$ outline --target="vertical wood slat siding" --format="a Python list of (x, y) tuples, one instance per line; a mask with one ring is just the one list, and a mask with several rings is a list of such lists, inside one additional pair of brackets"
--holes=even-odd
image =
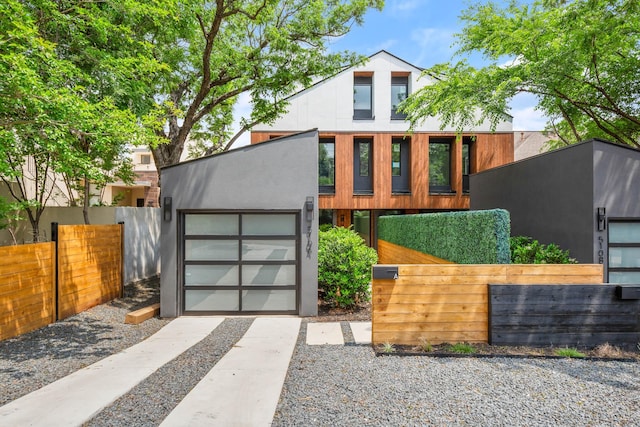
[(576, 284), (600, 284), (604, 275), (602, 265), (581, 264), (576, 265), (482, 265), (437, 264), (433, 265), (398, 265), (398, 279), (372, 279), (372, 343), (376, 345), (388, 342), (400, 345), (416, 345), (425, 339), (433, 344), (447, 342), (489, 342), (489, 283), (513, 283), (508, 280), (520, 275), (518, 283), (542, 284), (551, 283)]
[[(319, 194), (319, 209), (339, 209), (360, 210), (385, 209), (397, 210), (426, 209), (469, 209), (469, 195), (462, 192), (462, 142), (454, 142), (452, 146), (452, 194), (429, 194), (429, 137), (457, 137), (452, 133), (416, 133), (410, 136), (410, 194), (392, 194), (391, 163), (391, 143), (394, 136), (402, 137), (405, 135), (386, 132), (364, 132), (360, 133), (334, 132), (322, 132), (320, 137), (335, 137), (335, 194)], [(513, 133), (497, 133), (495, 134), (477, 134), (474, 145), (471, 169), (474, 173), (505, 164), (513, 161)], [(353, 140), (357, 137), (373, 137), (373, 176), (374, 190), (372, 195), (353, 195)], [(264, 142), (275, 134), (267, 132), (251, 132), (251, 144)]]
[(59, 254), (58, 277), (59, 286), (58, 299), (58, 314), (60, 320), (92, 307), (109, 301), (121, 295), (122, 285), (122, 225), (67, 225), (58, 227), (58, 248)]
[(605, 284), (599, 285), (534, 285), (490, 284), (489, 292), (490, 343), (496, 345), (558, 346), (593, 347), (606, 342), (616, 346), (632, 349), (640, 342), (640, 300), (621, 300), (616, 297), (615, 292), (616, 285)]
[(32, 331), (55, 321), (55, 244), (50, 242), (24, 245), (0, 247), (0, 340), (9, 338)]

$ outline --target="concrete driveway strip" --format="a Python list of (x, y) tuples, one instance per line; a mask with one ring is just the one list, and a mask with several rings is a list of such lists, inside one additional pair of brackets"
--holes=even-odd
[(224, 317), (185, 317), (174, 320), (146, 340), (121, 352), (97, 362), (72, 374), (18, 399), (0, 408), (0, 426), (74, 426), (81, 425), (158, 369), (207, 336), (223, 321)]
[(269, 426), (272, 421), (298, 335), (301, 321), (299, 318), (257, 318), (243, 337), (214, 367), (193, 389), (160, 425), (164, 427), (183, 426)]

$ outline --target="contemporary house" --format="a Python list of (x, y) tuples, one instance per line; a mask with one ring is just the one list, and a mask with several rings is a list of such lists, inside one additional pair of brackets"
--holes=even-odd
[(432, 82), (428, 77), (420, 77), (422, 69), (384, 51), (371, 55), (363, 65), (349, 68), (289, 97), (289, 111), (270, 125), (263, 124), (255, 126), (251, 133), (251, 144), (257, 144), (281, 136), (312, 128), (319, 128), (319, 202), (321, 223), (331, 223), (341, 226), (352, 225), (374, 247), (376, 240), (376, 218), (381, 215), (469, 209), (469, 175), (513, 161), (514, 149), (511, 119), (506, 119), (491, 133), (489, 123), (458, 136), (453, 128), (441, 132), (438, 118), (429, 118), (411, 134), (407, 133), (409, 126), (404, 115), (397, 111), (397, 105), (411, 93)]
[(311, 316), (317, 314), (317, 282), (318, 178), (315, 172), (318, 162), (318, 131), (308, 131), (253, 146), (247, 146), (223, 153), (181, 163), (161, 169), (162, 196), (161, 253), (161, 317), (196, 314), (257, 314), (272, 313)]
[(614, 283), (640, 283), (640, 160), (640, 150), (596, 139), (592, 139), (578, 144), (472, 175), (470, 181), (472, 209), (504, 208), (511, 213), (511, 235), (524, 235), (533, 237), (543, 243), (555, 243), (566, 250), (581, 263), (599, 263), (604, 265), (605, 280)]

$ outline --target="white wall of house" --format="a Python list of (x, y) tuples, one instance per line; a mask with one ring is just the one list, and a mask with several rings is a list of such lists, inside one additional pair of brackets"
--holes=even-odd
[[(271, 125), (259, 124), (251, 130), (256, 132), (281, 131), (293, 131), (317, 128), (322, 131), (351, 132), (381, 131), (406, 132), (409, 124), (403, 120), (391, 120), (391, 81), (392, 73), (409, 73), (409, 95), (432, 82), (426, 77), (420, 77), (422, 70), (384, 51), (380, 51), (370, 57), (365, 64), (347, 69), (333, 77), (319, 82), (313, 86), (290, 97), (288, 112)], [(353, 109), (354, 72), (363, 72), (372, 73), (373, 99), (373, 120), (353, 120)], [(429, 117), (414, 131), (440, 131), (440, 123), (438, 119)], [(508, 120), (498, 124), (495, 132), (512, 131), (512, 121)], [(486, 132), (491, 130), (488, 121), (481, 126), (467, 131)], [(455, 129), (444, 129), (443, 131), (455, 131)]]

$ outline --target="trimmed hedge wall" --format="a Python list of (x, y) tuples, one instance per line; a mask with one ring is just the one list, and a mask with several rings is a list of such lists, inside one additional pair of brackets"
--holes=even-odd
[(489, 210), (391, 216), (380, 217), (378, 223), (378, 238), (396, 244), (460, 264), (510, 264), (510, 217), (508, 211), (501, 209)]

